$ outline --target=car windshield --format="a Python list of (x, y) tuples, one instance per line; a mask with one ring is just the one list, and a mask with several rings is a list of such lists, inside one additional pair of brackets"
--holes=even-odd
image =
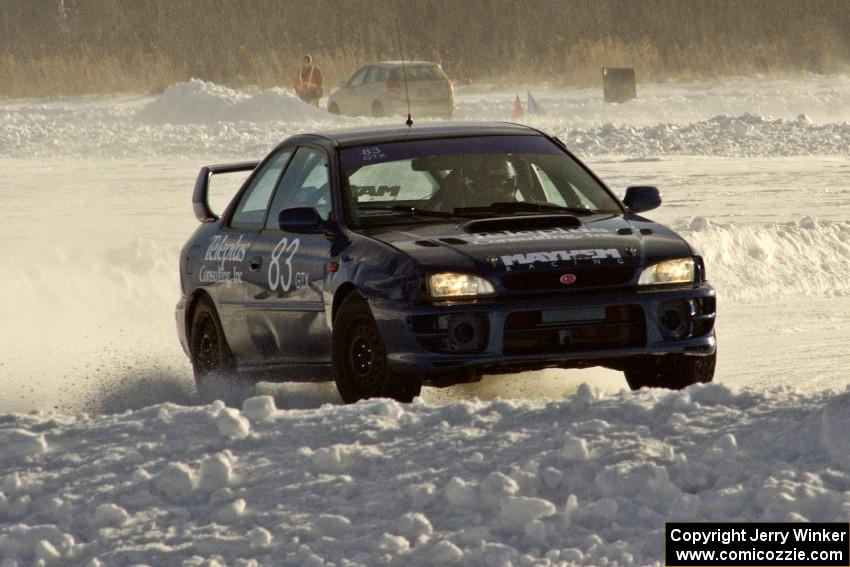
[(389, 222), (430, 221), (454, 217), (469, 218), (511, 215), (566, 213), (576, 215), (621, 214), (622, 210), (616, 200), (576, 161), (544, 136), (491, 136), (387, 143), (342, 149), (341, 160), (349, 209), (358, 225), (385, 224)]

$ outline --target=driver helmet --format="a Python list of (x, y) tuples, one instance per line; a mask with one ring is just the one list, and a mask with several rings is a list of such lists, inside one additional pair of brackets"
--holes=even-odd
[(506, 156), (499, 154), (483, 154), (475, 157), (465, 169), (466, 177), (470, 179), (481, 192), (478, 197), (489, 202), (511, 201), (515, 199), (516, 187), (516, 177)]

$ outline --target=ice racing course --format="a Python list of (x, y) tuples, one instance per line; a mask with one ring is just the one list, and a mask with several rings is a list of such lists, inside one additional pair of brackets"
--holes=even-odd
[[(302, 105), (288, 90), (238, 91), (199, 81), (174, 85), (158, 96), (129, 95), (0, 100), (0, 198), (3, 202), (3, 316), (0, 322), (0, 561), (52, 565), (641, 565), (662, 563), (665, 520), (845, 521), (850, 511), (850, 375), (850, 77), (809, 76), (798, 79), (639, 85), (639, 98), (622, 105), (604, 104), (598, 89), (530, 88), (547, 114), (526, 116), (523, 122), (556, 134), (621, 197), (628, 185), (657, 185), (665, 196), (661, 208), (646, 215), (670, 226), (701, 249), (718, 298), (718, 369), (714, 383), (678, 391), (628, 392), (622, 374), (607, 370), (549, 371), (489, 377), (477, 384), (426, 390), (409, 406), (379, 399), (343, 407), (333, 385), (260, 385), (254, 397), (232, 407), (199, 400), (173, 326), (179, 248), (196, 225), (190, 202), (192, 183), (200, 165), (258, 158), (288, 134), (372, 123), (374, 119), (337, 117)], [(527, 87), (459, 87), (456, 119), (509, 120), (514, 96)], [(224, 204), (240, 181), (214, 187)]]

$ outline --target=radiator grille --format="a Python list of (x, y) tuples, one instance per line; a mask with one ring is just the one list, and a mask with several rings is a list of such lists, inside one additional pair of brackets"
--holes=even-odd
[[(524, 291), (569, 290), (626, 285), (630, 283), (634, 274), (634, 268), (626, 266), (608, 266), (604, 267), (594, 266), (595, 267), (565, 268), (561, 270), (538, 272), (539, 271), (509, 273), (502, 277), (503, 284), (508, 290), (520, 292)], [(575, 277), (574, 282), (569, 284), (562, 283), (561, 278), (566, 274), (570, 274)]]
[(646, 345), (646, 331), (645, 320), (642, 308), (637, 305), (621, 305), (594, 308), (515, 312), (509, 315), (505, 321), (503, 349), (503, 354), (525, 354), (553, 352), (575, 352), (611, 348), (639, 347)]

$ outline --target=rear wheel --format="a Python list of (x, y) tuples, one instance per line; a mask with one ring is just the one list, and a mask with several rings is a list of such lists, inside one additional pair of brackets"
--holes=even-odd
[(421, 382), (414, 377), (404, 375), (394, 372), (388, 367), (385, 347), (377, 326), (366, 301), (356, 294), (351, 294), (344, 301), (334, 322), (333, 331), (333, 371), (336, 384), (340, 395), (346, 403), (353, 403), (359, 400), (377, 397), (387, 397), (402, 402), (411, 402), (421, 392)]
[(372, 113), (373, 117), (379, 118), (385, 116), (385, 113), (383, 105), (380, 102), (376, 101), (372, 103)]
[(339, 108), (337, 104), (335, 103), (330, 103), (328, 106), (328, 113), (336, 115), (340, 114)]
[(643, 387), (658, 388), (665, 388), (677, 390), (698, 383), (707, 383), (713, 380), (716, 363), (716, 352), (710, 356), (690, 356), (682, 354), (671, 354), (659, 356), (645, 356), (637, 357), (626, 366), (624, 373), (629, 387), (633, 390), (637, 390)]
[(220, 320), (214, 307), (207, 298), (200, 300), (193, 313), (190, 334), (190, 350), (194, 376), (198, 393), (206, 400), (221, 399), (228, 403), (237, 403), (253, 391), (253, 382), (237, 376), (235, 361), (226, 340)]

